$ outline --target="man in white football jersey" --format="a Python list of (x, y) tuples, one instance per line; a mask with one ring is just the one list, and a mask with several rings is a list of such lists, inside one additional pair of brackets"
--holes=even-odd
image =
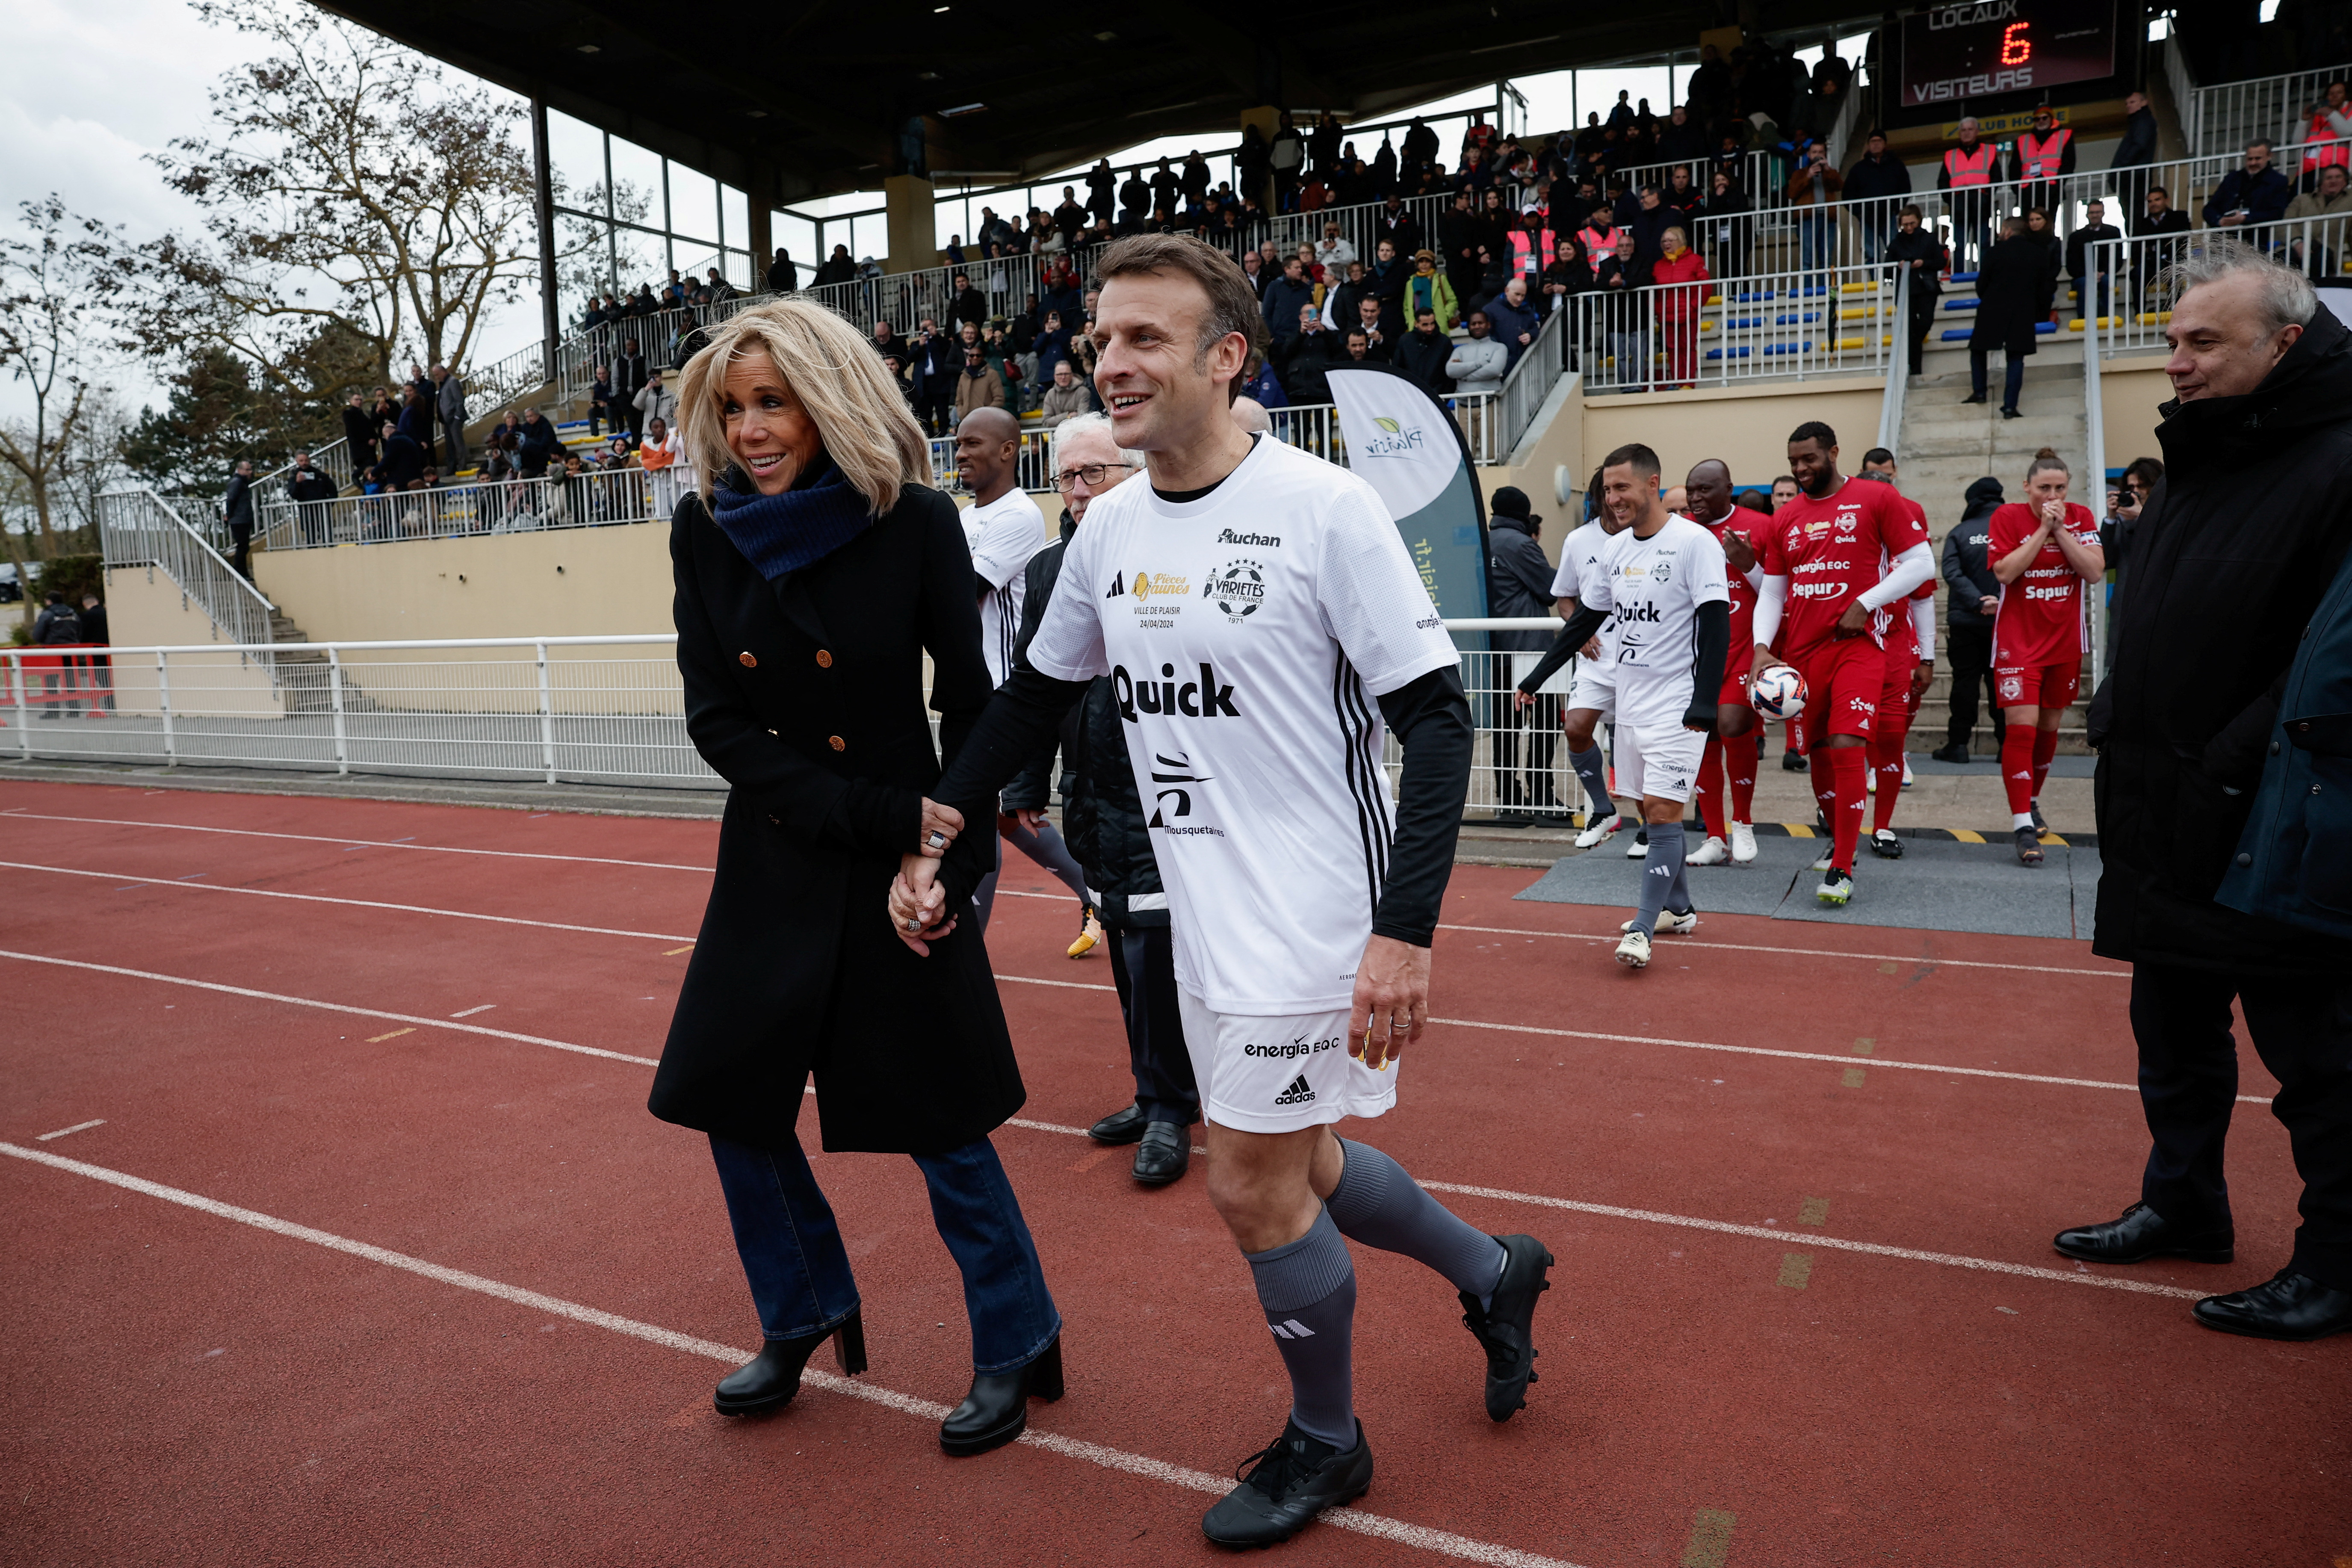
[[(1601, 721), (1615, 722), (1615, 638), (1613, 627), (1604, 626), (1574, 658), (1570, 693), (1563, 721), (1570, 763), (1579, 777), (1588, 802), (1586, 820), (1574, 846), (1584, 850), (1605, 841), (1624, 825), (1609, 788), (1606, 759), (1594, 739)], [(1593, 518), (1571, 531), (1562, 542), (1559, 569), (1550, 589), (1562, 619), (1573, 617), (1584, 599), (1588, 576), (1597, 576), (1607, 543), (1628, 525), (1613, 517), (1604, 504)]]
[(1667, 510), (1661, 496), (1659, 458), (1648, 447), (1635, 443), (1613, 450), (1602, 463), (1604, 507), (1625, 525), (1600, 552), (1599, 570), (1585, 580), (1580, 602), (1551, 653), (1521, 684), (1522, 700), (1608, 616), (1615, 626), (1615, 763), (1620, 787), (1640, 797), (1648, 839), (1639, 906), (1616, 952), (1617, 962), (1638, 970), (1649, 963), (1653, 930), (1687, 935), (1698, 923), (1685, 882), (1683, 820), (1716, 714), (1729, 634), (1729, 599), (1725, 552), (1711, 531)]
[[(1351, 1400), (1354, 1270), (1343, 1237), (1422, 1260), (1454, 1285), (1486, 1361), (1486, 1408), (1499, 1422), (1521, 1406), (1533, 1374), (1530, 1322), (1551, 1257), (1533, 1237), (1488, 1237), (1450, 1214), (1389, 1156), (1331, 1131), (1342, 1116), (1379, 1116), (1395, 1102), (1399, 1053), (1426, 1023), (1432, 942), (1466, 791), (1474, 737), (1458, 658), (1390, 515), (1370, 485), (1340, 468), (1233, 424), (1228, 405), (1264, 321), (1246, 279), (1224, 255), (1184, 236), (1141, 235), (1117, 241), (1097, 262), (1097, 376), (1119, 446), (1149, 454), (1149, 475), (1094, 500), (1027, 653), (935, 788), (935, 799), (982, 802), (1024, 763), (1095, 677), (1109, 676), (1137, 772), (1157, 801), (1149, 824), (1170, 903), (1182, 1018), (1207, 1124), (1210, 1197), (1244, 1254), (1293, 1389), (1289, 1420), (1244, 1479), (1203, 1518), (1204, 1533), (1223, 1545), (1271, 1545), (1370, 1486), (1371, 1455)], [(911, 947), (949, 923), (958, 868), (915, 856), (892, 892), (890, 916)], [(1403, 755), (1399, 801), (1390, 803), (1381, 763), (1384, 727), (1398, 732)]]

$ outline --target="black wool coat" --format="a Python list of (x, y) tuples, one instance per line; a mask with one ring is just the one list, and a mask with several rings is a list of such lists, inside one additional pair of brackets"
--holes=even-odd
[[(1025, 1098), (980, 930), (969, 915), (923, 958), (892, 933), (885, 903), (901, 855), (916, 847), (922, 797), (941, 775), (925, 710), (922, 658), (929, 652), (943, 743), (950, 759), (990, 698), (973, 571), (955, 505), (934, 489), (908, 485), (896, 506), (855, 540), (809, 566), (769, 584), (689, 493), (672, 519), (675, 610), (688, 731), (698, 752), (730, 784), (713, 889), (648, 1102), (656, 1117), (757, 1146), (775, 1146), (793, 1130), (813, 1073), (824, 1150), (935, 1153), (982, 1138), (1019, 1109)], [(954, 908), (967, 903), (994, 838), (984, 820), (960, 835), (941, 873)]]
[(2323, 303), (2299, 341), (2252, 394), (2164, 405), (2158, 434), (2168, 467), (2135, 528), (2129, 569), (2117, 597), (2114, 668), (2093, 700), (2087, 721), (2101, 752), (2095, 785), (2103, 869), (2097, 895), (2094, 951), (2105, 957), (2254, 973), (2343, 973), (2345, 942), (2221, 906), (2213, 897), (2234, 858), (2256, 795), (2294, 659), (2352, 541), (2352, 333)]
[(2044, 285), (2052, 266), (2048, 245), (2027, 235), (1998, 241), (1986, 255), (1976, 282), (1979, 300), (1969, 344), (1972, 350), (2001, 350), (2013, 358), (2035, 353), (2035, 323), (2048, 315)]

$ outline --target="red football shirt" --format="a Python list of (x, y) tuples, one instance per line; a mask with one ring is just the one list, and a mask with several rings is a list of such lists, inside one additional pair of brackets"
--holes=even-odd
[[(1874, 626), (1892, 663), (1914, 664), (1932, 658), (1932, 653), (1922, 651), (1911, 613), (1913, 601), (1932, 596), (1936, 579), (1932, 576), (1906, 599), (1881, 608), (1874, 616)], [(1903, 503), (1924, 535), (1927, 526), (1926, 512), (1918, 503), (1904, 497)], [(1882, 574), (1890, 561), (1882, 561)]]
[[(2029, 668), (2079, 660), (2087, 647), (2084, 584), (2053, 538), (2045, 542), (2022, 575), (2001, 589), (1994, 632), (1994, 663), (1998, 668)], [(1989, 522), (1988, 562), (1995, 563), (2021, 546), (2040, 527), (2037, 511), (2025, 503), (2009, 503), (1997, 510)], [(2069, 501), (2064, 508), (2063, 525), (2085, 544), (2098, 544), (2097, 521), (2087, 508)]]
[[(1819, 500), (1801, 494), (1775, 512), (1759, 552), (1765, 574), (1790, 577), (1782, 640), (1783, 657), (1795, 663), (1835, 639), (1837, 623), (1853, 599), (1876, 585), (1884, 575), (1884, 563), (1927, 540), (1926, 525), (1901, 495), (1888, 486), (1848, 479), (1832, 495)], [(1881, 640), (1874, 627), (1867, 633), (1875, 644)]]
[[(1754, 646), (1753, 627), (1758, 595), (1739, 571), (1726, 569), (1729, 593), (1729, 625), (1733, 668), (1744, 672)], [(1720, 542), (1736, 532), (1761, 560), (1765, 537), (1771, 528), (1771, 519), (1750, 509), (1737, 506), (1721, 520), (1703, 524), (1714, 532)]]

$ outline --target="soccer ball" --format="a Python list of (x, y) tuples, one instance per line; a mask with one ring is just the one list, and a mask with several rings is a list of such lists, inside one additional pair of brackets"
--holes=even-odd
[(1799, 671), (1785, 663), (1769, 666), (1755, 677), (1749, 694), (1750, 703), (1760, 715), (1772, 720), (1792, 720), (1803, 711), (1807, 696), (1805, 682)]

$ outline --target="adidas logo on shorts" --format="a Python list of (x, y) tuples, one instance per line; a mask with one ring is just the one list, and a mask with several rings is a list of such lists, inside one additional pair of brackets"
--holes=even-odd
[(1289, 1085), (1273, 1102), (1278, 1107), (1312, 1103), (1317, 1098), (1315, 1091), (1309, 1087), (1303, 1074), (1295, 1077)]

